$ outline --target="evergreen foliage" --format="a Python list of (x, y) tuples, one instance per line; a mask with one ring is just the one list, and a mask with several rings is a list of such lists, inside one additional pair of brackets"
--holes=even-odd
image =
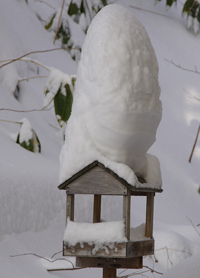
[[(183, 7), (182, 12), (183, 17), (185, 14), (187, 17), (187, 28), (193, 27), (194, 32), (196, 33), (199, 31), (200, 25), (200, 2), (196, 0), (186, 0)], [(167, 8), (169, 8), (171, 7), (173, 3), (177, 3), (177, 0), (166, 0), (166, 4)], [(155, 3), (162, 1), (160, 0), (155, 0)]]

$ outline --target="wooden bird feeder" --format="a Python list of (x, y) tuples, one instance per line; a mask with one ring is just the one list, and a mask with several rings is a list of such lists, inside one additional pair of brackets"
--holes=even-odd
[[(103, 268), (103, 278), (113, 277), (112, 278), (116, 277), (116, 268), (130, 268), (137, 269), (143, 267), (143, 256), (154, 254), (153, 222), (154, 197), (156, 192), (162, 192), (163, 189), (143, 187), (135, 187), (130, 184), (104, 165), (97, 161), (95, 161), (83, 169), (57, 187), (62, 190), (66, 190), (67, 197), (66, 212), (66, 219), (74, 220), (74, 206), (75, 194), (94, 194), (93, 217), (93, 223), (97, 223), (100, 222), (101, 216), (101, 195), (114, 195), (123, 196), (123, 217), (125, 225), (125, 235), (128, 241), (119, 243), (114, 243), (115, 248), (109, 249), (109, 253), (102, 249), (95, 253), (92, 252), (94, 245), (86, 243), (81, 244), (79, 243), (74, 246), (70, 246), (65, 242), (63, 242), (63, 256), (76, 256), (76, 267), (98, 267)], [(146, 196), (146, 211), (145, 236), (139, 240), (132, 240), (130, 234), (130, 220), (131, 196)], [(138, 178), (140, 183), (145, 183), (145, 179)]]

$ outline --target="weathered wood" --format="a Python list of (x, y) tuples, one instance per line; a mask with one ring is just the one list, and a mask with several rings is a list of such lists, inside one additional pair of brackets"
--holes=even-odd
[(116, 268), (103, 268), (103, 278), (116, 278)]
[(87, 243), (83, 243), (81, 246), (79, 243), (74, 246), (69, 247), (67, 243), (63, 242), (63, 256), (68, 256), (87, 257), (100, 258), (98, 257), (107, 258), (130, 258), (144, 256), (149, 255), (153, 255), (154, 253), (154, 240), (152, 239), (147, 239), (140, 241), (117, 243), (113, 243), (113, 246), (109, 246), (105, 244), (100, 250), (96, 250), (95, 245), (90, 245)]
[(94, 195), (94, 199), (93, 212), (93, 223), (96, 223), (100, 222), (101, 216), (101, 195)]
[(104, 268), (120, 268), (127, 269), (125, 268), (134, 269), (139, 269), (143, 267), (143, 259), (142, 257), (128, 258), (102, 258), (84, 257), (77, 257), (76, 260), (76, 266), (79, 267), (83, 267)]
[(154, 202), (154, 193), (149, 193), (151, 192), (147, 193), (146, 211), (146, 221), (145, 232), (145, 236), (148, 237), (152, 238), (153, 236), (153, 218)]
[(146, 187), (139, 187), (133, 186), (127, 182), (127, 181), (120, 177), (110, 169), (106, 167), (101, 163), (97, 161), (90, 164), (77, 173), (67, 180), (58, 186), (58, 188), (63, 190), (67, 190), (68, 193), (73, 194), (90, 194), (113, 195), (126, 195), (127, 193), (126, 188), (128, 188), (132, 191), (132, 195), (139, 195), (139, 191), (143, 196), (143, 192), (162, 192), (162, 188), (149, 188), (144, 179), (138, 176), (138, 179), (140, 183), (146, 184)]
[(123, 195), (127, 193), (127, 189), (121, 182), (116, 179), (112, 179), (114, 178), (107, 172), (103, 169), (97, 166), (95, 166), (95, 167), (91, 169), (83, 175), (79, 177), (75, 180), (70, 183), (66, 188), (66, 192), (72, 194), (85, 194), (116, 195)]
[(114, 243), (111, 245), (110, 243), (110, 246), (106, 245), (102, 246), (102, 248), (98, 250), (97, 249), (95, 245), (96, 244), (89, 245), (88, 243), (84, 243), (80, 245), (80, 243), (76, 244), (75, 246), (71, 246), (69, 247), (67, 243), (64, 242), (63, 247), (63, 256), (76, 256), (85, 257), (83, 256), (89, 257), (87, 256), (96, 257), (100, 257), (113, 258), (117, 257), (118, 258), (122, 258), (126, 257), (126, 242), (120, 243)]
[(135, 257), (137, 257), (149, 255), (153, 255), (154, 253), (154, 240), (152, 239), (148, 240), (140, 241), (131, 242), (127, 242), (126, 247), (126, 257), (130, 258)]
[(125, 222), (125, 235), (128, 240), (130, 240), (130, 215), (131, 199), (131, 194), (130, 190), (127, 190), (127, 195), (123, 196), (123, 218)]
[(74, 222), (74, 197), (75, 199), (74, 195), (68, 194), (67, 193), (66, 208), (66, 224), (67, 222), (68, 216), (72, 222), (73, 220)]

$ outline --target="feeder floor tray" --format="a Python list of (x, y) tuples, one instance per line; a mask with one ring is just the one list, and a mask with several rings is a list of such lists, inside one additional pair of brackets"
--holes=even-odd
[(114, 258), (130, 258), (144, 256), (149, 255), (153, 255), (154, 253), (154, 239), (150, 239), (146, 238), (148, 239), (137, 241), (131, 241), (119, 243), (102, 244), (98, 244), (78, 243), (74, 246), (70, 246), (65, 242), (63, 242), (63, 256), (68, 256), (87, 257), (91, 257)]

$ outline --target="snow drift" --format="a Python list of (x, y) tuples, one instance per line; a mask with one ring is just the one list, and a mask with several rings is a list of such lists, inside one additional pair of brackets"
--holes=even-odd
[[(66, 132), (66, 142), (62, 149), (60, 159), (61, 168), (60, 171), (60, 182), (62, 182), (88, 164), (96, 160), (106, 163), (110, 162), (115, 171), (122, 177), (124, 170), (122, 165), (119, 167), (118, 163), (126, 165), (133, 170), (135, 174), (146, 177), (148, 168), (146, 156), (146, 153), (155, 140), (156, 132), (162, 116), (162, 105), (159, 99), (160, 93), (160, 89), (158, 81), (158, 66), (156, 56), (146, 30), (134, 15), (128, 10), (116, 4), (104, 7), (93, 20), (89, 28), (84, 44), (80, 63), (78, 69), (76, 88), (71, 117), (67, 125)], [(121, 168), (121, 172), (117, 170), (116, 168)]]

